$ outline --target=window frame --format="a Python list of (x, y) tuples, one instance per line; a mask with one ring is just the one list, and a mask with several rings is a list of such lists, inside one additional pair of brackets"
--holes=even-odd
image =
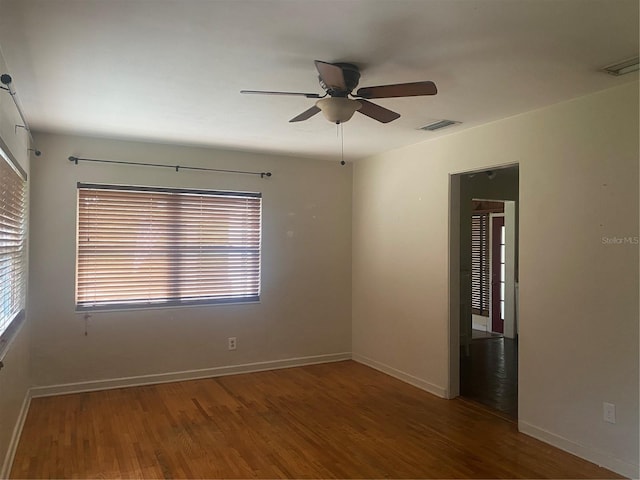
[[(189, 307), (238, 304), (260, 303), (262, 264), (262, 194), (258, 192), (251, 192), (147, 186), (119, 185), (77, 182), (77, 188), (76, 249), (75, 304), (76, 312), (136, 310)], [(81, 189), (128, 192), (132, 195), (138, 194), (169, 194), (176, 205), (184, 205), (181, 195), (207, 197), (213, 197), (220, 199), (228, 197), (257, 200), (256, 206), (258, 212), (257, 229), (257, 263), (254, 259), (253, 276), (257, 286), (253, 294), (237, 294), (230, 296), (218, 296), (210, 295), (205, 297), (184, 299), (167, 295), (162, 298), (155, 298), (151, 300), (129, 300), (97, 301), (93, 302), (79, 301), (80, 231)], [(165, 274), (174, 281), (189, 270), (179, 265), (174, 272)], [(176, 228), (174, 233), (162, 238), (169, 242), (178, 238), (184, 233), (182, 229)], [(164, 246), (169, 256), (171, 247)], [(203, 246), (204, 242), (196, 245)], [(255, 244), (252, 250), (256, 251)], [(252, 231), (255, 237), (256, 231)]]

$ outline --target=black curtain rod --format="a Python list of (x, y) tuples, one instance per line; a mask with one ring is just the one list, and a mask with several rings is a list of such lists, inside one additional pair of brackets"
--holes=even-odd
[(178, 172), (182, 170), (209, 171), (216, 172), (242, 174), (251, 175), (259, 175), (261, 178), (273, 176), (271, 172), (257, 172), (233, 170), (220, 169), (174, 165), (158, 164), (137, 162), (110, 160), (94, 159), (82, 158), (71, 156), (67, 159), (77, 165), (79, 161), (88, 162), (108, 163), (115, 164), (142, 166), (166, 168), (171, 168)]
[(22, 121), (24, 125), (16, 125), (16, 129), (20, 127), (24, 128), (27, 132), (30, 138), (32, 148), (28, 148), (28, 151), (33, 151), (36, 156), (41, 156), (41, 151), (36, 148), (34, 140), (31, 131), (24, 115), (21, 109), (16, 97), (16, 93), (13, 89), (11, 85), (12, 81), (12, 77), (7, 74), (2, 74), (0, 77), (0, 82), (6, 86), (0, 88), (10, 93), (10, 95), (14, 103)]

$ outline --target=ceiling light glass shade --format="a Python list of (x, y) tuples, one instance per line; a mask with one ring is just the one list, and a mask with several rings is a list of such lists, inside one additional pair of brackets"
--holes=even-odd
[(326, 119), (333, 123), (343, 123), (351, 119), (356, 110), (361, 109), (362, 104), (355, 100), (342, 97), (331, 97), (318, 100), (315, 105), (320, 108)]

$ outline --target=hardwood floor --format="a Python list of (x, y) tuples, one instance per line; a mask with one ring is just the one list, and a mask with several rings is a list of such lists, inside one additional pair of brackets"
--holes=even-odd
[(11, 478), (621, 478), (608, 471), (517, 432), (516, 425), (490, 413), (483, 407), (464, 400), (443, 400), (354, 361), (335, 363), (165, 384), (33, 399), (11, 472)]
[(518, 393), (518, 349), (517, 340), (496, 336), (487, 335), (487, 336), (473, 339), (470, 346), (470, 356), (461, 355), (460, 366), (460, 391), (462, 396), (481, 403), (516, 421), (517, 419)]

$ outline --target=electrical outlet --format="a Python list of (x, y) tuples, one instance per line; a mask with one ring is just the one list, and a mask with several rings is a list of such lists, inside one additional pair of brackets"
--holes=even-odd
[(228, 340), (228, 350), (236, 350), (237, 346), (237, 341), (236, 337), (229, 337)]
[(616, 423), (616, 419), (615, 404), (604, 402), (603, 405), (603, 420), (606, 422), (614, 424)]

